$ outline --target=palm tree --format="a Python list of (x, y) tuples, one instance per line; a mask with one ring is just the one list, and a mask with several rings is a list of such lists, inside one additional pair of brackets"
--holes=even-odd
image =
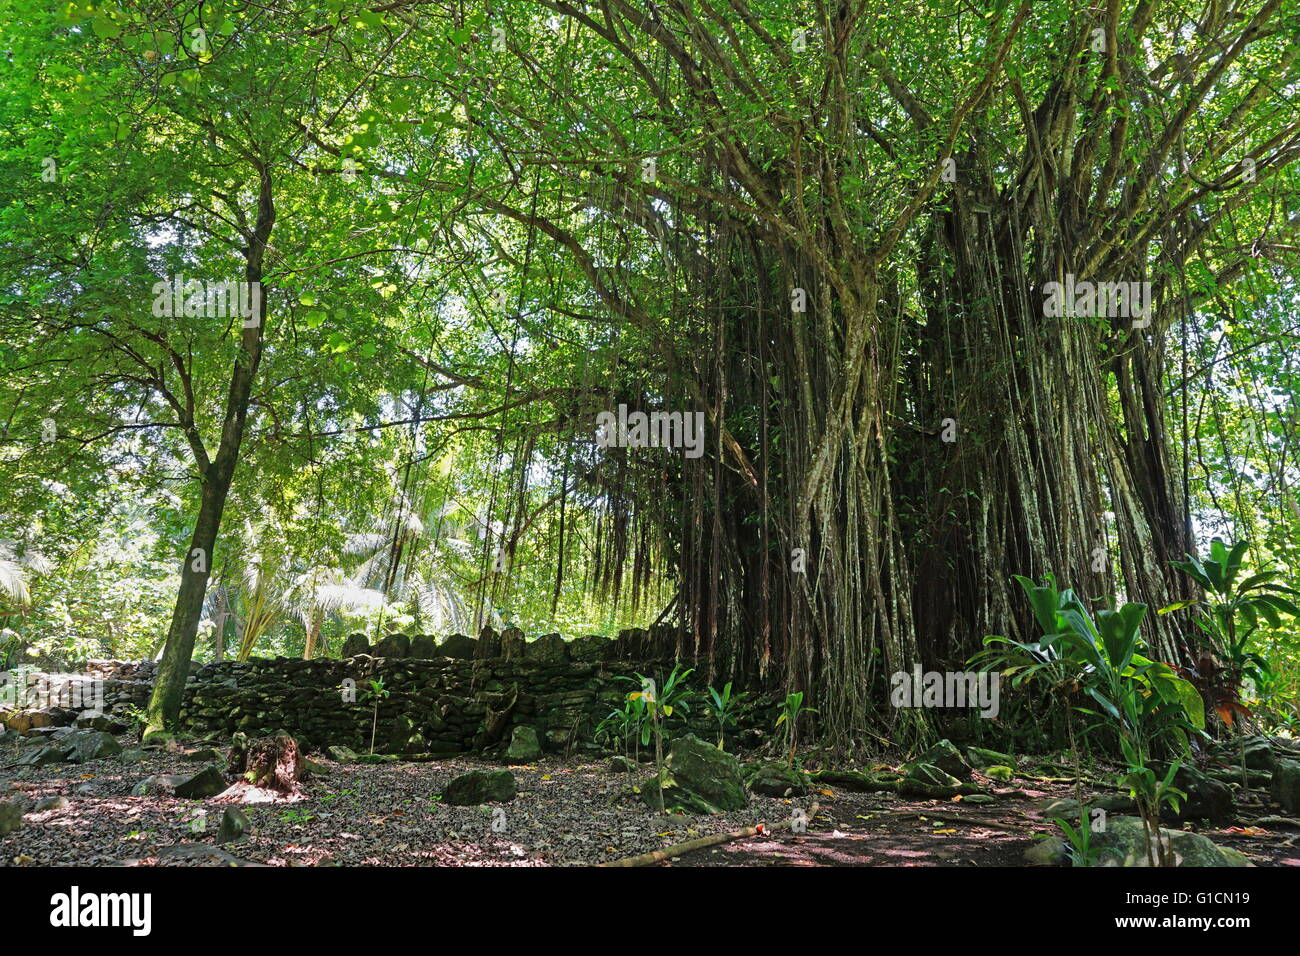
[(43, 555), (32, 548), (20, 546), (11, 540), (0, 540), (0, 594), (7, 597), (20, 606), (25, 606), (30, 603), (29, 580), (31, 574), (44, 574), (53, 570), (53, 563)]
[(384, 606), (385, 600), (382, 592), (364, 587), (357, 580), (345, 578), (337, 569), (316, 566), (298, 575), (293, 584), (287, 597), (293, 612), (302, 623), (306, 634), (303, 659), (314, 658), (324, 622), (329, 614), (345, 610), (373, 610)]

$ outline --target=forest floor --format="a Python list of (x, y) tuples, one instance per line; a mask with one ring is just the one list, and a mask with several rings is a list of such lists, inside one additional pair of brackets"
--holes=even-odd
[[(749, 837), (690, 852), (659, 864), (667, 866), (1019, 866), (1036, 835), (1058, 832), (1040, 811), (1047, 799), (1074, 795), (1071, 785), (1021, 777), (1004, 786), (977, 777), (996, 797), (992, 803), (973, 805), (963, 801), (903, 800), (889, 793), (859, 793), (819, 785), (806, 796), (794, 800), (755, 796), (745, 810), (721, 815), (662, 817), (647, 808), (633, 789), (652, 773), (608, 773), (605, 761), (549, 758), (532, 765), (511, 767), (520, 791), (512, 802), (479, 807), (444, 806), (436, 797), (455, 775), (497, 766), (466, 758), (426, 763), (340, 764), (317, 758), (325, 773), (303, 783), (301, 793), (285, 798), (258, 791), (267, 802), (247, 804), (234, 794), (193, 801), (170, 796), (132, 796), (135, 786), (152, 774), (194, 773), (203, 766), (182, 754), (145, 750), (134, 763), (112, 756), (78, 765), (14, 766), (17, 747), (0, 745), (0, 801), (20, 799), (25, 805), (24, 826), (0, 839), (0, 865), (159, 866), (183, 865), (352, 866), (378, 865), (543, 866), (609, 862), (711, 834), (789, 820), (796, 807), (820, 806), (804, 834), (785, 832)], [(1239, 793), (1237, 826), (1202, 831), (1214, 841), (1242, 850), (1257, 866), (1300, 865), (1299, 830), (1271, 829), (1250, 823), (1275, 812), (1261, 792)], [(251, 823), (248, 837), (218, 846), (217, 831), (226, 804), (239, 803)], [(60, 797), (62, 805), (36, 812), (41, 801)]]

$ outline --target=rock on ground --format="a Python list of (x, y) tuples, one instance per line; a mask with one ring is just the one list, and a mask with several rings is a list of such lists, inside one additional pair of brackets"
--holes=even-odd
[(442, 794), (442, 802), (452, 805), (462, 806), (477, 805), (490, 802), (506, 802), (514, 799), (517, 792), (516, 780), (509, 770), (475, 770), (455, 778), (447, 785)]
[[(676, 806), (697, 812), (710, 813), (743, 809), (748, 801), (738, 758), (690, 735), (673, 740), (670, 751), (664, 762), (663, 793), (665, 808)], [(659, 781), (656, 777), (642, 787), (642, 797), (649, 806), (656, 806)]]

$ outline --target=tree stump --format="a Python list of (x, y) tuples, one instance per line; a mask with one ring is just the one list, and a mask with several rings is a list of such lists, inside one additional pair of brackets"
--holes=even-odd
[(236, 736), (231, 749), (230, 764), (233, 770), (241, 775), (243, 779), (254, 786), (271, 789), (287, 794), (295, 791), (302, 769), (302, 758), (298, 743), (294, 737), (282, 732), (270, 737), (258, 738), (250, 741), (240, 735)]

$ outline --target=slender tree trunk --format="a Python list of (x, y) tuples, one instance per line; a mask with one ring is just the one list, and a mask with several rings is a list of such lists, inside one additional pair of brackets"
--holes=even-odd
[[(146, 734), (162, 732), (177, 726), (221, 519), (236, 467), (252, 390), (262, 353), (267, 307), (265, 289), (257, 298), (256, 322), (243, 328), (241, 343), (232, 373), (218, 452), (207, 468), (202, 470), (202, 493), (199, 513), (183, 568), (179, 592), (161, 661), (147, 708)], [(260, 178), (258, 213), (255, 228), (248, 238), (245, 277), (251, 288), (260, 288), (265, 252), (275, 218), (270, 170), (262, 165), (258, 170)]]
[(307, 631), (303, 657), (304, 660), (311, 660), (315, 655), (317, 645), (323, 624), (324, 610), (317, 609), (312, 613)]

